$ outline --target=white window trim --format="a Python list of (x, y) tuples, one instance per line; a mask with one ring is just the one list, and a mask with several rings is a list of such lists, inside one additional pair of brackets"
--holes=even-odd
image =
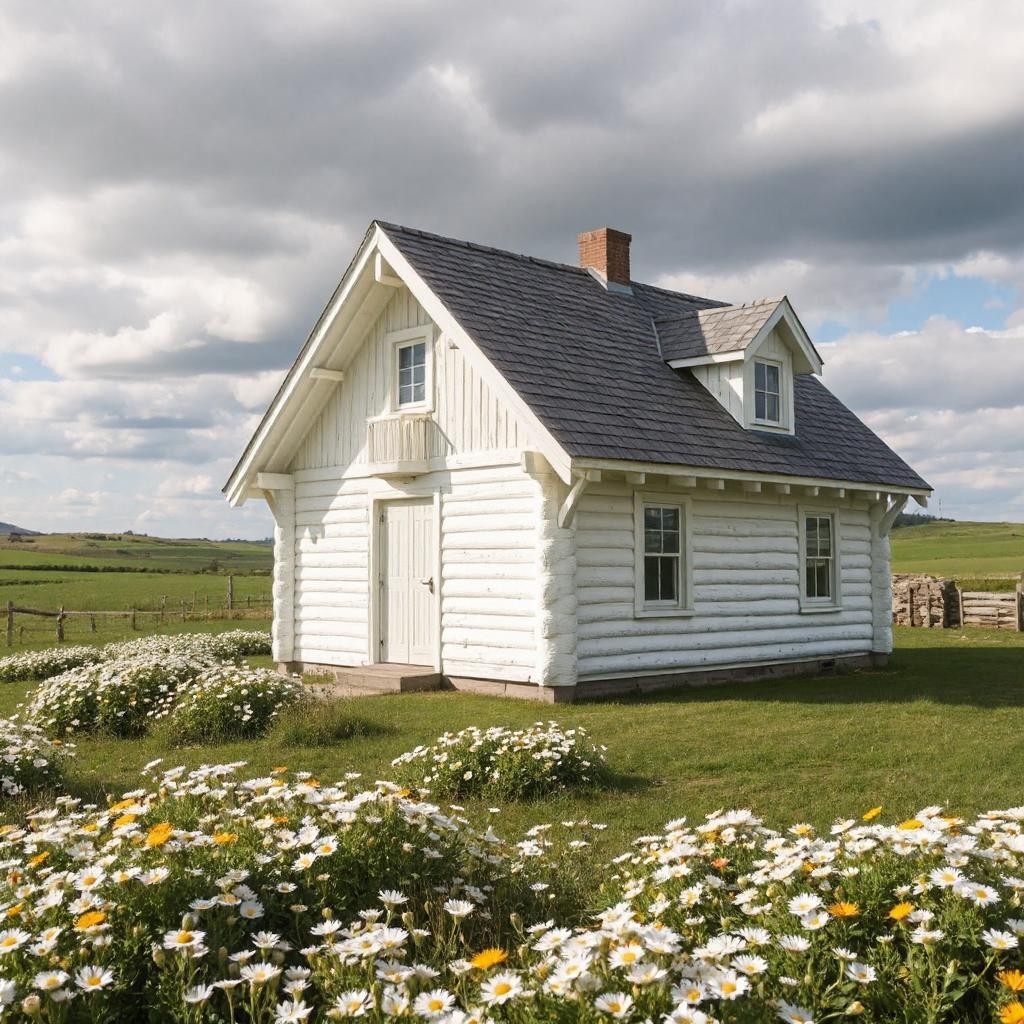
[[(634, 491), (634, 618), (663, 617), (687, 617), (693, 615), (693, 580), (691, 526), (691, 499), (674, 494), (640, 491)], [(645, 505), (656, 505), (660, 507), (674, 507), (679, 509), (681, 522), (679, 600), (671, 605), (646, 603), (644, 599), (644, 520), (643, 511)]]
[[(793, 397), (794, 381), (791, 361), (786, 361), (767, 356), (748, 353), (748, 358), (744, 361), (743, 380), (743, 418), (742, 423), (745, 428), (792, 435), (794, 431)], [(776, 421), (756, 418), (756, 375), (755, 366), (758, 362), (778, 366), (780, 381), (780, 419)]]
[[(388, 364), (388, 407), (391, 415), (417, 414), (434, 411), (434, 329), (431, 324), (387, 333), (385, 337), (390, 349)], [(400, 348), (421, 342), (425, 345), (425, 362), (424, 401), (399, 406), (398, 383), (398, 353)]]
[[(799, 505), (798, 509), (799, 577), (800, 611), (805, 614), (837, 612), (842, 611), (842, 594), (841, 590), (842, 576), (840, 532), (841, 528), (840, 511), (834, 508), (825, 508)], [(832, 525), (833, 551), (832, 564), (832, 596), (828, 598), (816, 598), (808, 597), (806, 591), (806, 519), (811, 516), (830, 518)]]
[[(752, 392), (751, 423), (760, 426), (769, 426), (775, 428), (787, 427), (786, 373), (784, 364), (780, 360), (765, 358), (754, 358), (752, 362), (753, 366), (753, 387)], [(757, 418), (756, 411), (757, 388), (756, 383), (756, 368), (759, 363), (768, 366), (776, 367), (778, 371), (778, 403), (779, 419)]]

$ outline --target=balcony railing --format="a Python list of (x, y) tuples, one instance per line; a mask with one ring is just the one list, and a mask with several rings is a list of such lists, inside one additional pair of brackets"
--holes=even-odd
[(375, 466), (380, 474), (424, 472), (430, 459), (444, 457), (447, 452), (447, 442), (430, 414), (399, 415), (368, 421), (368, 461)]

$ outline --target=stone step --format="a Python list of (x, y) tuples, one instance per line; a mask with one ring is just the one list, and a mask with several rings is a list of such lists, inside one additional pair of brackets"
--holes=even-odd
[(340, 667), (317, 673), (316, 680), (310, 688), (319, 693), (341, 696), (352, 696), (393, 693), (421, 692), (442, 689), (442, 675), (422, 666), (383, 664), (378, 665), (355, 667)]

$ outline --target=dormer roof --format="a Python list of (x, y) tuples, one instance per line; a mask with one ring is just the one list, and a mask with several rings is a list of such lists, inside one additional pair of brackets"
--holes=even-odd
[(762, 340), (782, 322), (786, 326), (785, 336), (796, 358), (794, 369), (796, 373), (821, 373), (822, 360), (786, 296), (762, 299), (744, 305), (726, 305), (691, 311), (672, 317), (656, 319), (654, 324), (657, 331), (663, 357), (673, 368), (744, 358), (747, 352), (756, 350)]

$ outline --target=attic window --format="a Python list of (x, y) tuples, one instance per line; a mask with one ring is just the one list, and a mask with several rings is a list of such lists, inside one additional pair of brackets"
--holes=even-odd
[(756, 360), (754, 365), (755, 377), (755, 420), (778, 424), (781, 420), (781, 367), (778, 363)]
[(426, 399), (426, 344), (422, 340), (409, 344), (400, 345), (397, 350), (397, 366), (398, 380), (397, 384), (398, 406), (403, 407), (423, 404)]

